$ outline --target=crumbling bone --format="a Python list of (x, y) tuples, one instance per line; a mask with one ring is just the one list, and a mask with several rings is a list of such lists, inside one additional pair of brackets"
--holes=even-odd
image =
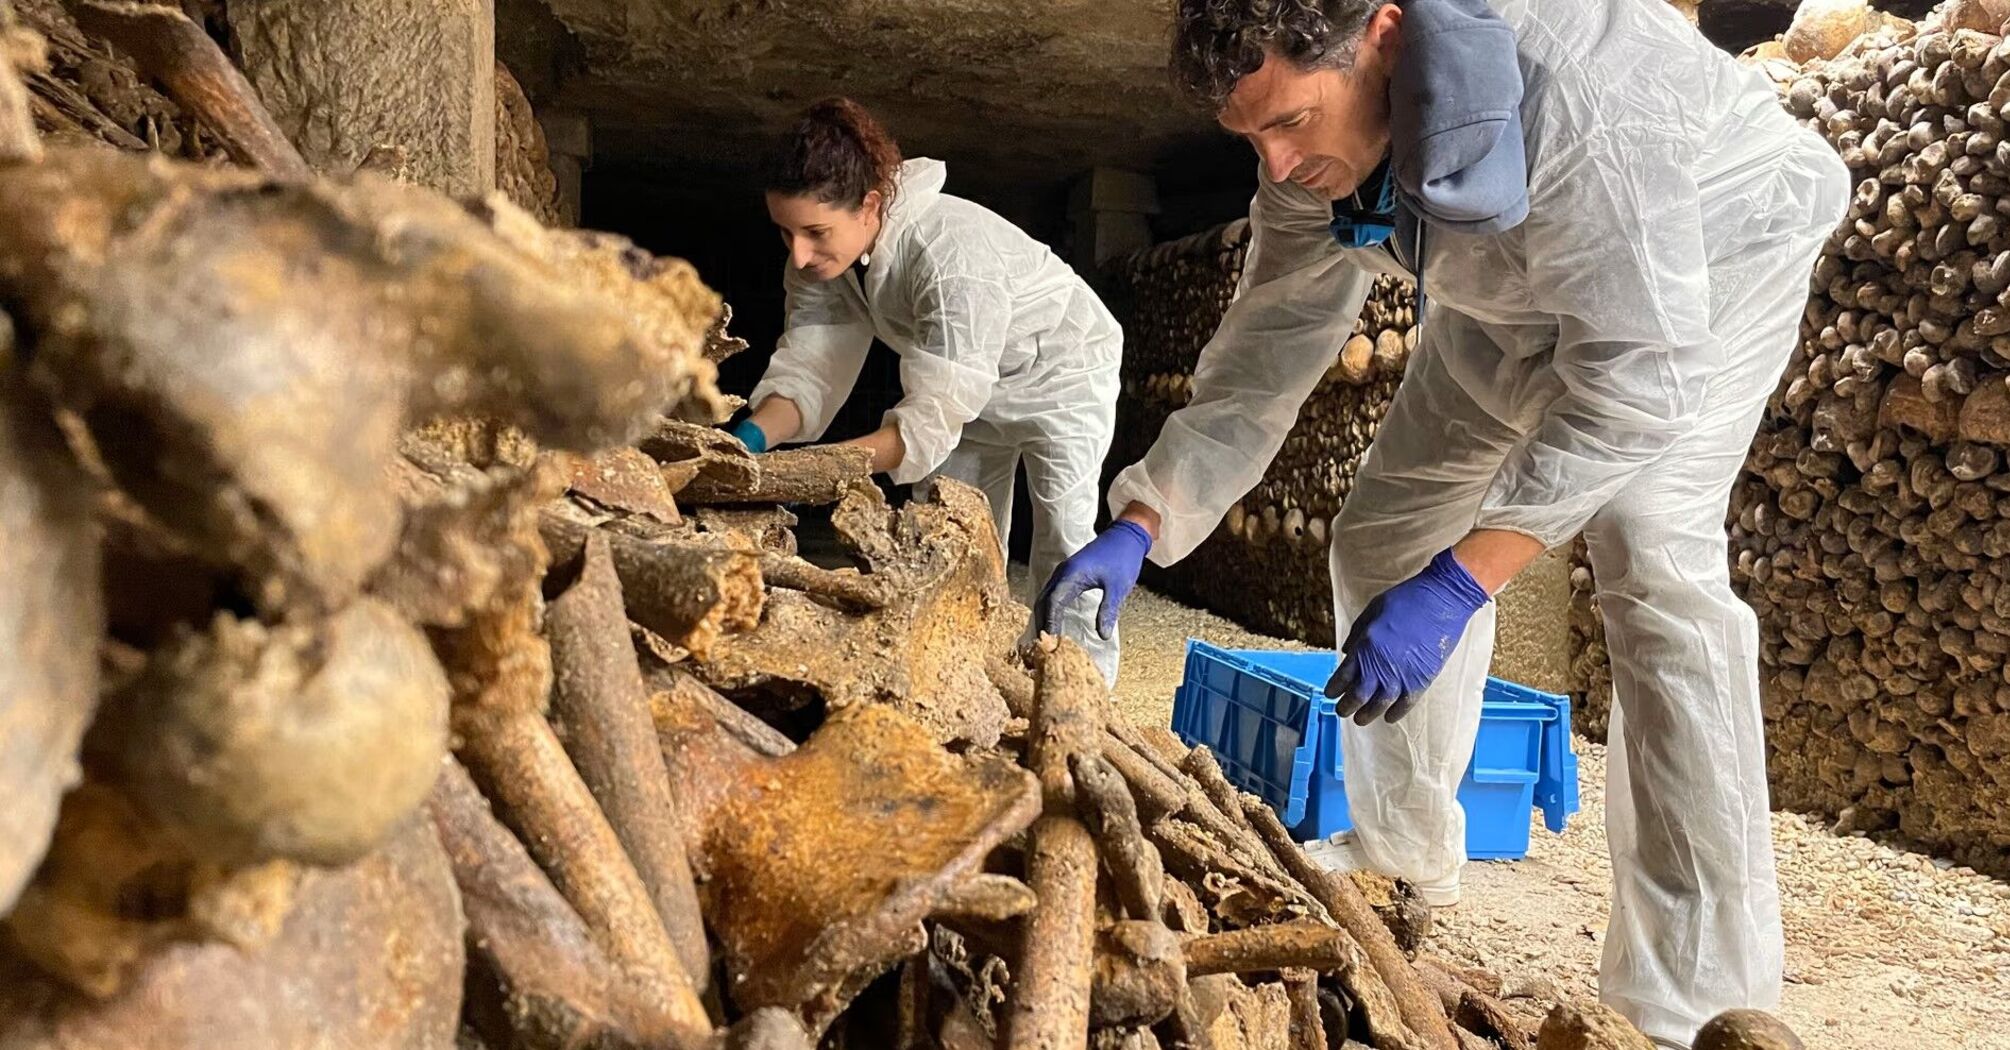
[(1093, 840), (1080, 822), (1069, 816), (1047, 816), (1033, 826), (1028, 878), (1042, 905), (1030, 918), (1021, 956), (1014, 971), (1014, 986), (1001, 1046), (1013, 1050), (1079, 1050), (1087, 1046), (1090, 1018), (1095, 909), (1096, 855)]
[(708, 922), (726, 963), (733, 1000), (744, 1009), (774, 1006), (795, 1010), (813, 1033), (819, 1032), (875, 977), (922, 946), (921, 923), (939, 911), (971, 909), (970, 879), (998, 845), (1027, 826), (1039, 810), (1034, 777), (1000, 757), (961, 758), (942, 751), (918, 725), (885, 705), (863, 705), (833, 714), (802, 746), (779, 758), (763, 758), (741, 744), (685, 693), (658, 692), (657, 724), (676, 797), (695, 855)]
[(676, 721), (675, 708), (686, 708), (699, 712), (752, 752), (767, 757), (778, 757), (790, 753), (797, 746), (789, 738), (754, 715), (723, 697), (680, 668), (668, 667), (651, 672), (648, 679), (651, 695), (651, 709), (660, 736)]
[(1196, 977), (1219, 973), (1242, 973), (1304, 969), (1321, 972), (1338, 970), (1358, 957), (1359, 949), (1346, 931), (1316, 920), (1295, 920), (1189, 939), (1183, 945), (1188, 973)]
[(1179, 997), (1186, 991), (1187, 972), (1178, 938), (1158, 922), (1131, 920), (1106, 926), (1096, 934), (1089, 1022), (1093, 1027), (1138, 1027), (1154, 1025), (1174, 1013)]
[[(1154, 822), (1147, 830), (1148, 837), (1158, 847), (1168, 870), (1191, 882), (1204, 884), (1221, 899), (1232, 895), (1243, 899), (1237, 914), (1246, 923), (1271, 922), (1300, 915), (1324, 915), (1320, 902), (1295, 884), (1285, 882), (1253, 866), (1244, 856), (1219, 843), (1197, 826), (1181, 819), (1167, 819)], [(1233, 887), (1233, 893), (1221, 893), (1222, 886)]]
[(543, 551), (526, 543), (521, 534), (534, 527), (538, 509), (561, 491), (563, 472), (553, 457), (535, 457), (525, 465), (499, 461), (480, 468), (440, 444), (409, 433), (401, 442), (402, 454), (393, 460), (386, 479), (404, 505), (404, 520), (393, 556), (374, 571), (366, 590), (419, 625), (432, 628), (459, 628), (498, 599), (497, 594), (542, 571)]
[(880, 610), (893, 600), (886, 578), (861, 576), (854, 570), (826, 570), (795, 556), (779, 553), (761, 553), (759, 561), (761, 575), (769, 586), (786, 588), (833, 601), (846, 608), (862, 612)]
[(661, 471), (653, 459), (632, 447), (621, 447), (574, 459), (570, 491), (605, 507), (628, 514), (644, 516), (666, 524), (677, 524), (682, 518)]
[[(130, 977), (105, 999), (80, 996), (7, 950), (0, 950), (0, 1045), (15, 1050), (128, 1050), (139, 1045), (167, 1050), (245, 1050), (329, 1046), (453, 1050), (459, 1019), (463, 973), (462, 924), (451, 871), (431, 830), (422, 819), (405, 824), (385, 846), (352, 866), (304, 870), (269, 938), (253, 951), (227, 941), (180, 943), (170, 951), (150, 951), (130, 959)], [(93, 845), (81, 862), (102, 863), (117, 855), (116, 842)]]
[(679, 499), (690, 505), (740, 503), (828, 504), (837, 502), (856, 486), (869, 484), (871, 454), (865, 449), (848, 445), (830, 444), (780, 450), (753, 456), (758, 471), (751, 486), (722, 482), (716, 475), (701, 471), (676, 493)]
[(493, 996), (472, 980), (469, 1016), (491, 1045), (541, 1050), (597, 1045), (614, 1050), (643, 1050), (671, 1038), (675, 1027), (662, 1015), (650, 1016), (636, 1009), (644, 1000), (625, 993), (622, 980), (580, 919), (516, 839), (491, 814), (487, 803), (459, 764), (449, 759), (429, 802), (431, 820), (452, 865), (467, 920), (466, 949), (479, 974), (495, 985)]
[(855, 614), (790, 590), (770, 591), (760, 623), (750, 631), (721, 640), (708, 655), (690, 661), (691, 673), (728, 696), (761, 695), (793, 709), (821, 700), (828, 711), (866, 703), (887, 703), (925, 725), (941, 742), (967, 741), (984, 747), (995, 743), (1009, 712), (985, 671), (990, 623), (1004, 605), (1004, 567), (983, 495), (968, 487), (945, 480), (923, 499), (891, 511), (877, 488), (866, 484), (849, 492), (832, 516), (840, 539), (867, 570), (860, 579), (889, 598), (883, 608)]
[(715, 387), (718, 340), (730, 312), (690, 263), (682, 259), (655, 256), (621, 235), (602, 231), (550, 227), (496, 193), (466, 206), (505, 242), (610, 300), (645, 344), (679, 350), (676, 368), (682, 377), (683, 395), (663, 401), (657, 407), (671, 419), (710, 423), (725, 415), (724, 400)]
[[(753, 627), (760, 618), (763, 604), (758, 557), (752, 552), (711, 544), (648, 541), (616, 534), (605, 534), (630, 618), (702, 660), (726, 633)], [(593, 529), (548, 511), (540, 519), (540, 532), (555, 564), (579, 559)]]
[(1559, 1004), (1546, 1016), (1538, 1035), (1537, 1050), (1654, 1050), (1654, 1044), (1615, 1010), (1601, 1003)]
[(137, 679), (112, 693), (91, 732), (90, 749), (104, 755), (141, 807), (195, 856), (231, 866), (282, 858), (327, 865), (350, 863), (375, 848), (426, 797), (447, 747), (448, 684), (423, 635), (383, 603), (363, 598), (323, 620), (306, 620), (272, 627), (219, 613), (205, 632), (187, 631), (154, 652)]
[(695, 988), (702, 993), (708, 981), (711, 959), (683, 838), (634, 649), (629, 639), (620, 586), (604, 536), (588, 538), (574, 583), (552, 601), (546, 614), (553, 675), (552, 714), (580, 776), (594, 795), (649, 892)]
[(796, 554), (795, 535), (789, 530), (799, 523), (797, 517), (782, 506), (711, 505), (694, 509), (690, 516), (696, 523), (701, 532), (745, 536), (757, 549), (784, 554)]
[(1161, 915), (1164, 877), (1162, 861), (1155, 847), (1146, 839), (1140, 825), (1134, 801), (1122, 779), (1101, 755), (1076, 752), (1069, 759), (1082, 818), (1097, 842), (1103, 864), (1110, 873), (1120, 904), (1133, 919), (1157, 919)]
[(1383, 1039), (1407, 1039), (1428, 1050), (1457, 1050), (1457, 1044), (1439, 1001), (1425, 989), (1398, 949), (1394, 939), (1347, 877), (1320, 868), (1292, 841), (1274, 812), (1259, 800), (1246, 796), (1242, 802), (1245, 814), (1279, 861), (1320, 900), (1333, 918), (1365, 952), (1369, 964), (1358, 977), (1362, 982), (1372, 976), (1395, 1001), (1405, 1033), (1375, 1031), (1378, 1043)]
[(1282, 975), (1290, 1005), (1290, 1050), (1327, 1050), (1328, 1045), (1318, 997), (1317, 974), (1310, 970), (1291, 970)]
[(52, 149), (38, 164), (0, 167), (0, 270), (38, 349), (30, 376), (85, 421), (116, 480), (151, 513), (242, 574), (246, 593), (262, 611), (340, 607), (392, 550), (399, 524), (395, 497), (381, 481), (403, 427), (438, 414), (479, 413), (521, 426), (536, 440), (563, 449), (618, 444), (692, 391), (699, 320), (685, 346), (642, 341), (610, 300), (507, 244), (452, 201), (366, 174), (345, 182), (277, 183), (262, 175), (147, 159), (101, 150)]
[(1082, 756), (1092, 755), (1106, 720), (1098, 710), (1107, 691), (1099, 672), (1085, 650), (1071, 640), (1045, 636), (1034, 650), (1036, 691), (1028, 763), (1040, 779), (1047, 809), (1054, 812), (1075, 806), (1077, 795), (1071, 767)]
[(17, 25), (10, 1), (0, 0), (0, 165), (38, 161), (42, 154), (41, 142), (35, 127), (30, 96), (22, 77), (23, 73), (40, 71), (47, 61), (41, 36)]
[(756, 457), (727, 432), (700, 423), (664, 419), (658, 420), (652, 433), (642, 439), (638, 448), (660, 463), (660, 471), (673, 495), (683, 495), (685, 490), (702, 479), (704, 485), (714, 490), (752, 493), (760, 478), (761, 468)]
[(62, 795), (78, 779), (77, 750), (94, 709), (98, 690), (98, 640), (103, 636), (105, 614), (100, 605), (99, 548), (91, 526), (88, 481), (69, 459), (56, 430), (40, 418), (13, 365), (11, 325), (0, 311), (0, 553), (0, 573), (8, 580), (0, 595), (0, 719), (0, 798), (0, 901), (0, 916), (10, 910), (50, 840)]
[[(549, 648), (533, 626), (538, 605), (534, 579), (519, 579), (497, 592), (492, 604), (459, 630), (435, 633), (435, 643), (456, 690), (454, 721), (461, 761), (584, 921), (597, 944), (624, 977), (645, 994), (643, 1009), (662, 1009), (681, 1032), (709, 1033), (711, 1023), (647, 890), (613, 830), (541, 712), (551, 681)], [(515, 537), (518, 543), (536, 543), (532, 533)], [(528, 514), (519, 526), (524, 534), (531, 528)]]
[(1419, 959), (1414, 967), (1427, 987), (1437, 994), (1447, 1014), (1457, 1026), (1490, 1040), (1505, 1050), (1533, 1050), (1537, 1034), (1530, 1030), (1497, 998), (1473, 986), (1460, 975), (1432, 959)]
[(161, 84), (176, 103), (202, 120), (205, 126), (217, 135), (236, 161), (288, 180), (305, 180), (311, 170), (257, 97), (250, 84), (203, 29), (178, 10), (145, 3), (116, 0), (67, 0), (67, 6), (83, 30), (106, 38), (134, 59), (143, 75)]

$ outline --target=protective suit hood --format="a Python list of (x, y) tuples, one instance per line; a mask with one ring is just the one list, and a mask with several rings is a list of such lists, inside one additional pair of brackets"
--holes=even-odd
[(945, 162), (929, 158), (914, 158), (903, 162), (896, 177), (896, 189), (891, 206), (887, 210), (885, 224), (874, 248), (875, 253), (891, 247), (902, 232), (910, 227), (918, 217), (926, 213), (941, 199), (947, 176)]
[(1473, 234), (1498, 233), (1518, 225), (1528, 214), (1528, 176), (1520, 112), (1523, 84), (1513, 29), (1482, 0), (1402, 0), (1402, 45), (1389, 84), (1392, 170), (1406, 202), (1420, 217), (1442, 227)]

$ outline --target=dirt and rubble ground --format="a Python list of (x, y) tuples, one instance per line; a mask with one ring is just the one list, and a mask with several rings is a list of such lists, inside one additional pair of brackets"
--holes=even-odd
[[(1787, 942), (1786, 988), (1780, 1013), (1814, 1049), (1881, 1050), (1896, 1047), (2010, 1050), (2010, 885), (1922, 854), (1863, 838), (1835, 836), (1820, 818), (1777, 812), (1773, 819)], [(1468, 868), (1462, 905), (1437, 912), (1430, 950), (1466, 963), (1485, 963), (1509, 979), (1552, 981), (1564, 995), (1593, 995), (1612, 882), (1604, 831), (1604, 747), (1579, 737), (1574, 744), (1580, 760), (1581, 810), (1560, 837), (1536, 827), (1529, 856), (1517, 862), (1476, 862)], [(1183, 668), (1187, 638), (1238, 648), (1305, 648), (1295, 643), (1254, 634), (1223, 618), (1181, 605), (1141, 587), (1130, 598), (1123, 616), (1124, 650), (1118, 696), (1123, 712), (1136, 721), (1166, 725)], [(1023, 579), (1024, 566), (1014, 566), (1015, 588)]]

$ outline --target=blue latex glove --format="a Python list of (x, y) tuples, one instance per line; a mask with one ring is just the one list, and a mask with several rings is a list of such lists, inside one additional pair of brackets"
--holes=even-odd
[(1439, 675), (1472, 615), (1491, 598), (1449, 551), (1440, 551), (1424, 570), (1375, 597), (1356, 620), (1342, 649), (1344, 657), (1323, 692), (1336, 701), (1335, 710), (1341, 717), (1352, 717), (1357, 725), (1367, 725), (1382, 717), (1397, 723), (1410, 709), (1420, 692)]
[(730, 427), (729, 432), (752, 452), (758, 454), (768, 450), (767, 435), (749, 419), (744, 419)]
[(1058, 566), (1045, 585), (1034, 607), (1037, 629), (1044, 632), (1060, 619), (1063, 611), (1089, 590), (1102, 590), (1103, 596), (1097, 620), (1098, 633), (1106, 640), (1114, 634), (1121, 605), (1135, 585), (1152, 541), (1149, 532), (1135, 523), (1119, 520)]

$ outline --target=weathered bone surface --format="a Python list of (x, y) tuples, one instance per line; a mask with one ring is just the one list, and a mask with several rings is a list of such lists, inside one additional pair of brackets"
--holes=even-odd
[(37, 161), (41, 156), (41, 142), (34, 123), (32, 101), (22, 77), (26, 74), (42, 71), (46, 64), (46, 44), (40, 36), (18, 25), (11, 3), (0, 3), (0, 164)]
[(72, 0), (69, 7), (83, 30), (103, 36), (135, 59), (143, 75), (163, 85), (176, 102), (197, 116), (208, 129), (216, 133), (237, 162), (286, 179), (304, 179), (310, 174), (307, 164), (263, 106), (251, 86), (206, 32), (178, 10), (122, 0)]
[[(689, 345), (667, 346), (642, 340), (610, 300), (568, 283), (561, 273), (513, 248), (449, 201), (367, 175), (346, 184), (273, 184), (259, 177), (84, 150), (59, 150), (37, 165), (0, 168), (0, 263), (38, 345), (35, 377), (90, 424), (114, 476), (156, 516), (252, 574), (251, 595), (264, 607), (341, 603), (388, 554), (398, 527), (397, 506), (381, 479), (402, 426), (438, 412), (485, 411), (557, 447), (589, 448), (622, 441), (692, 390), (698, 324)], [(54, 194), (71, 202), (60, 210), (36, 205)]]
[[(616, 534), (606, 534), (630, 618), (699, 659), (708, 660), (731, 632), (751, 628), (762, 618), (763, 602), (759, 559), (754, 552), (724, 544), (680, 541), (674, 538), (652, 541)], [(556, 561), (576, 561), (594, 530), (551, 512), (541, 516), (542, 538)]]
[(333, 866), (355, 861), (376, 847), (428, 794), (447, 746), (447, 681), (422, 634), (381, 602), (363, 598), (323, 621), (269, 626), (220, 614), (205, 633), (191, 633), (157, 650), (133, 683), (111, 694), (92, 732), (91, 748), (105, 754), (142, 808), (195, 856), (229, 866), (283, 858)]
[(768, 452), (753, 458), (758, 470), (751, 488), (718, 480), (716, 474), (702, 471), (678, 492), (679, 498), (690, 504), (745, 503), (782, 503), (825, 504), (837, 502), (857, 486), (868, 484), (870, 455), (865, 449), (841, 445), (822, 445)]
[(1602, 1004), (1593, 1003), (1580, 1006), (1561, 1004), (1554, 1008), (1545, 1019), (1538, 1034), (1537, 1050), (1654, 1050), (1654, 1044), (1613, 1009)]
[(623, 981), (575, 912), (535, 864), (520, 842), (491, 814), (488, 803), (459, 764), (449, 762), (427, 807), (453, 870), (467, 922), (467, 953), (477, 980), (469, 982), (468, 1018), (492, 1046), (518, 1045), (528, 1050), (557, 1050), (581, 1046), (603, 1046), (613, 1050), (639, 1050), (659, 1044), (675, 1032), (667, 1016), (647, 1016), (640, 1008), (645, 999), (625, 994)]
[(702, 993), (709, 979), (710, 955), (682, 832), (626, 620), (620, 586), (603, 535), (588, 540), (579, 564), (557, 568), (578, 573), (571, 585), (548, 605), (546, 627), (552, 650), (552, 716), (574, 764), (601, 807), (651, 895), (695, 988)]
[(1033, 777), (1001, 758), (963, 759), (942, 751), (919, 726), (886, 705), (865, 705), (834, 714), (806, 743), (781, 758), (758, 758), (694, 707), (661, 711), (658, 723), (678, 803), (701, 871), (708, 923), (724, 954), (733, 1000), (745, 1009), (776, 1005), (798, 1011), (813, 1031), (821, 1031), (870, 980), (921, 946), (921, 922), (954, 899), (956, 887), (1005, 839), (1028, 826), (1038, 809)]
[(0, 594), (0, 702), (0, 795), (7, 799), (0, 812), (0, 912), (9, 911), (48, 842), (62, 794), (77, 780), (76, 751), (97, 702), (98, 643), (104, 632), (104, 613), (99, 604), (99, 554), (89, 516), (88, 481), (70, 462), (55, 427), (44, 420), (19, 384), (6, 315), (0, 312), (0, 573), (9, 581)]
[(139, 960), (127, 987), (101, 1002), (80, 997), (13, 957), (0, 956), (0, 1048), (7, 1050), (127, 1050), (138, 1045), (173, 1050), (317, 1050), (324, 1047), (406, 1047), (415, 1050), (451, 1050), (458, 1025), (463, 967), (462, 918), (451, 871), (429, 826), (419, 819), (405, 826), (382, 850), (347, 868), (305, 871), (276, 937), (252, 951), (222, 942), (173, 944)]
[(1723, 1013), (1709, 1021), (1698, 1031), (1693, 1045), (1695, 1050), (1803, 1050), (1803, 1043), (1793, 1031), (1777, 1018), (1762, 1011), (1749, 1009), (1734, 1009)]
[(914, 718), (941, 740), (993, 744), (1009, 712), (985, 670), (989, 638), (988, 623), (1006, 601), (1002, 556), (985, 501), (974, 489), (946, 480), (924, 499), (893, 511), (874, 486), (853, 487), (833, 514), (839, 537), (866, 569), (859, 582), (874, 585), (887, 599), (885, 607), (854, 615), (799, 591), (771, 590), (759, 625), (744, 634), (721, 639), (710, 656), (693, 661), (693, 674), (728, 695), (758, 692), (796, 704), (814, 696), (833, 711), (868, 702), (886, 703)]

